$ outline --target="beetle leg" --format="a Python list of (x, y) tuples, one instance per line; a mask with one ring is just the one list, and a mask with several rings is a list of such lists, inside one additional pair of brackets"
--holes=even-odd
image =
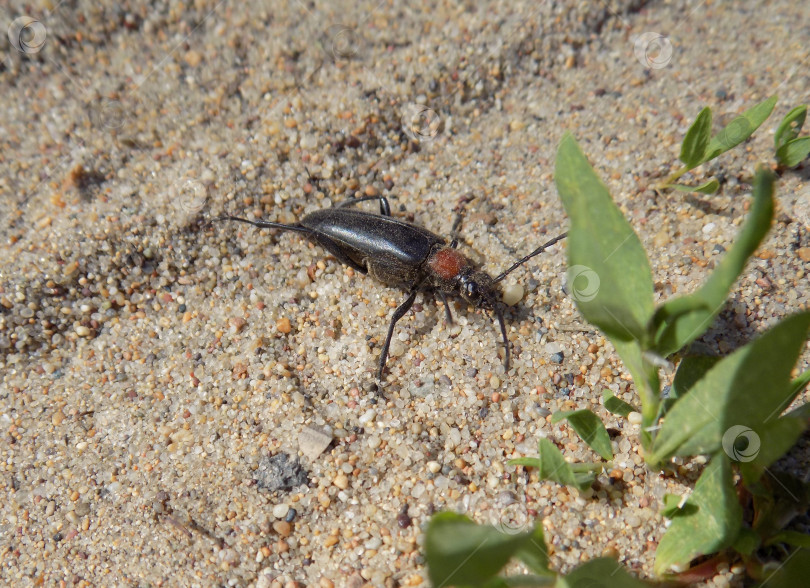
[(379, 200), (380, 204), (380, 214), (383, 216), (391, 216), (390, 205), (387, 199), (383, 196), (362, 196), (364, 197), (352, 198), (343, 201), (334, 206), (336, 208), (344, 208), (362, 202), (372, 200)]
[(414, 303), (418, 290), (418, 286), (411, 289), (408, 297), (396, 310), (392, 318), (381, 354), (378, 373), (378, 380), (382, 381), (383, 372), (385, 367), (389, 349), (396, 323), (405, 315)]
[[(453, 243), (457, 243), (458, 239), (463, 216), (462, 210), (458, 211), (450, 232), (451, 239)], [(450, 245), (454, 248), (456, 246)]]
[(380, 214), (384, 216), (391, 216), (390, 205), (387, 198), (383, 196), (379, 196), (380, 200)]
[(437, 290), (436, 293), (439, 298), (443, 304), (445, 309), (447, 322), (452, 325), (454, 323), (452, 315), (450, 310), (448, 301), (445, 295), (445, 293), (440, 290)]
[(504, 359), (504, 363), (505, 371), (508, 372), (510, 365), (510, 351), (509, 342), (506, 331), (502, 307), (499, 303), (494, 305), (494, 311), (498, 320), (503, 339), (505, 352)]

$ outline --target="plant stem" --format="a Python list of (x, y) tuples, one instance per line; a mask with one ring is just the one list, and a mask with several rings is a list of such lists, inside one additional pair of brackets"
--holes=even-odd
[(573, 463), (569, 464), (575, 473), (592, 472), (599, 472), (605, 469), (610, 469), (614, 466), (612, 460), (607, 462), (589, 462)]
[(668, 177), (657, 185), (657, 188), (662, 189), (666, 189), (691, 169), (690, 167), (684, 166), (678, 170), (669, 175)]

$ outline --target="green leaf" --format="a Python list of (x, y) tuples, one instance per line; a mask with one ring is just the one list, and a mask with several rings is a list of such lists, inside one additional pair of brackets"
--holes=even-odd
[(753, 191), (754, 201), (747, 219), (733, 245), (701, 288), (696, 292), (688, 296), (671, 299), (658, 308), (652, 320), (651, 329), (655, 338), (655, 351), (664, 357), (680, 349), (701, 335), (709, 326), (721, 309), (732, 286), (744, 268), (747, 261), (759, 245), (770, 227), (773, 215), (773, 175), (770, 171), (762, 170), (756, 174)]
[(650, 435), (646, 428), (655, 424), (655, 417), (658, 411), (660, 384), (658, 376), (658, 368), (646, 358), (640, 345), (635, 341), (624, 341), (617, 339), (612, 342), (616, 350), (632, 377), (638, 394), (641, 400), (642, 412), (643, 417), (641, 435), (642, 445), (649, 447)]
[(707, 146), (709, 142), (711, 133), (712, 114), (710, 107), (705, 107), (700, 112), (693, 123), (688, 130), (683, 141), (679, 158), (688, 167), (695, 167), (701, 163)]
[(721, 358), (713, 356), (694, 355), (683, 358), (678, 367), (668, 395), (662, 402), (659, 412), (659, 417), (663, 417), (666, 413), (677, 400), (688, 392), (696, 382), (702, 378), (708, 370), (716, 364)]
[(635, 412), (636, 410), (633, 406), (617, 397), (609, 390), (605, 389), (602, 393), (604, 406), (609, 412), (626, 418), (631, 412)]
[(761, 546), (762, 541), (759, 535), (751, 529), (743, 526), (734, 542), (733, 547), (738, 553), (746, 556), (750, 556), (757, 549)]
[(793, 393), (797, 394), (803, 390), (810, 382), (810, 368), (798, 376), (791, 382), (791, 386)]
[(588, 561), (577, 567), (564, 577), (559, 577), (555, 588), (645, 588), (651, 585), (630, 575), (621, 564), (610, 558), (597, 558)]
[(801, 137), (792, 140), (780, 147), (776, 152), (777, 162), (781, 165), (788, 168), (795, 167), (804, 161), (810, 153), (810, 137)]
[(771, 537), (767, 542), (768, 545), (772, 545), (776, 543), (785, 543), (797, 547), (801, 547), (810, 549), (810, 535), (807, 534), (789, 530), (784, 530)]
[(755, 515), (753, 529), (758, 535), (767, 539), (776, 535), (798, 515), (805, 514), (810, 506), (810, 487), (804, 481), (793, 475), (777, 471), (771, 471), (768, 475), (749, 487), (754, 500), (754, 509)]
[(425, 551), (429, 576), (432, 584), (436, 586), (480, 586), (493, 578), (506, 564), (510, 559), (535, 538), (534, 531), (521, 534), (503, 534), (493, 527), (477, 525), (465, 516), (450, 512), (441, 512), (432, 517), (428, 526), (425, 537)]
[(714, 178), (712, 178), (700, 186), (690, 186), (678, 184), (671, 184), (667, 186), (681, 192), (689, 193), (692, 192), (697, 192), (705, 194), (714, 194), (719, 188), (719, 182)]
[(613, 453), (610, 438), (601, 420), (592, 411), (585, 409), (581, 410), (558, 412), (552, 416), (552, 423), (556, 423), (565, 418), (579, 436), (596, 452), (604, 459), (608, 461), (613, 460)]
[(559, 484), (573, 486), (583, 490), (591, 486), (596, 476), (592, 471), (576, 472), (564, 458), (562, 454), (552, 442), (545, 438), (541, 438), (538, 447), (539, 454), (538, 458), (528, 457), (513, 459), (508, 461), (508, 465), (520, 465), (527, 467), (537, 468), (540, 479), (555, 481)]
[(714, 356), (692, 355), (683, 358), (678, 367), (673, 380), (670, 397), (676, 399), (683, 396), (713, 367), (722, 359), (720, 357)]
[[(676, 401), (667, 414), (655, 443), (646, 458), (648, 463), (656, 464), (675, 455), (686, 456), (713, 453), (723, 448), (728, 455), (745, 464), (754, 463), (752, 467), (759, 467), (773, 456), (773, 451), (784, 446), (785, 427), (791, 428), (791, 424), (781, 424), (779, 416), (795, 397), (790, 383), (790, 373), (804, 344), (810, 322), (810, 312), (803, 312), (786, 318), (764, 334), (718, 362), (698, 381), (692, 386), (690, 392)], [(779, 435), (772, 441), (767, 435)], [(790, 419), (800, 423), (800, 419)]]
[(721, 358), (705, 355), (688, 355), (682, 359), (675, 374), (669, 393), (662, 401), (658, 413), (659, 418), (663, 417), (681, 396), (685, 395), (699, 379), (703, 377)]
[(545, 575), (554, 575), (549, 569), (549, 558), (548, 549), (545, 542), (543, 528), (539, 518), (536, 525), (525, 541), (521, 545), (515, 556), (522, 561), (530, 570), (536, 574)]
[(653, 313), (653, 285), (649, 263), (640, 241), (629, 224), (611, 198), (607, 189), (590, 165), (572, 136), (567, 132), (561, 140), (556, 157), (555, 179), (559, 195), (571, 221), (571, 227), (568, 234), (568, 286), (579, 310), (589, 322), (597, 326), (612, 340), (642, 340), (646, 334), (645, 327)]
[(782, 564), (777, 567), (771, 574), (767, 576), (763, 582), (759, 584), (759, 588), (793, 588), (808, 584), (807, 580), (810, 575), (810, 550), (800, 548), (788, 555)]
[(774, 138), (774, 146), (777, 151), (787, 143), (798, 137), (806, 118), (807, 110), (807, 105), (801, 105), (792, 109), (783, 119), (777, 128)]
[[(745, 484), (749, 486), (758, 481), (768, 467), (783, 456), (796, 442), (806, 428), (805, 420), (789, 415), (778, 418), (779, 408), (773, 410), (773, 417), (749, 432), (737, 429), (733, 432), (729, 428), (724, 437), (724, 446), (730, 449), (732, 458), (740, 461), (739, 466)], [(795, 397), (788, 393), (786, 397), (791, 398)], [(735, 441), (732, 436), (740, 440)]]
[(732, 544), (741, 528), (742, 512), (736, 493), (732, 476), (731, 464), (725, 455), (718, 454), (711, 461), (698, 480), (687, 504), (697, 508), (690, 512), (684, 511), (673, 518), (670, 527), (660, 541), (656, 554), (654, 568), (655, 574), (663, 574), (669, 571), (673, 565), (685, 566), (694, 558), (700, 555), (714, 553)]
[(497, 582), (494, 580), (486, 584), (483, 588), (509, 588), (547, 586), (554, 586), (556, 581), (556, 574), (545, 575), (547, 576), (525, 575), (510, 576), (503, 578), (496, 578)]
[(710, 160), (738, 145), (749, 138), (753, 133), (770, 115), (777, 101), (777, 96), (772, 96), (748, 110), (734, 119), (711, 139), (705, 151), (702, 163)]

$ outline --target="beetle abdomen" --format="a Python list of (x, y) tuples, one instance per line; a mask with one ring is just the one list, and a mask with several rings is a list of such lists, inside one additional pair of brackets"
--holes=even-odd
[(385, 265), (397, 265), (401, 264), (414, 268), (421, 266), (437, 244), (444, 244), (445, 240), (424, 228), (390, 217), (347, 208), (333, 208), (312, 212), (300, 221), (300, 225), (328, 238), (341, 248), (343, 254), (359, 263), (363, 260), (366, 267), (370, 269), (378, 261)]

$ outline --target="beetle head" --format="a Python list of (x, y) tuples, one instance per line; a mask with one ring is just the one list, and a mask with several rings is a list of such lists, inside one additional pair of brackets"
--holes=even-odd
[(459, 293), (464, 300), (473, 305), (493, 310), (497, 303), (499, 290), (491, 276), (484, 272), (469, 269), (466, 271), (461, 272), (458, 278)]

